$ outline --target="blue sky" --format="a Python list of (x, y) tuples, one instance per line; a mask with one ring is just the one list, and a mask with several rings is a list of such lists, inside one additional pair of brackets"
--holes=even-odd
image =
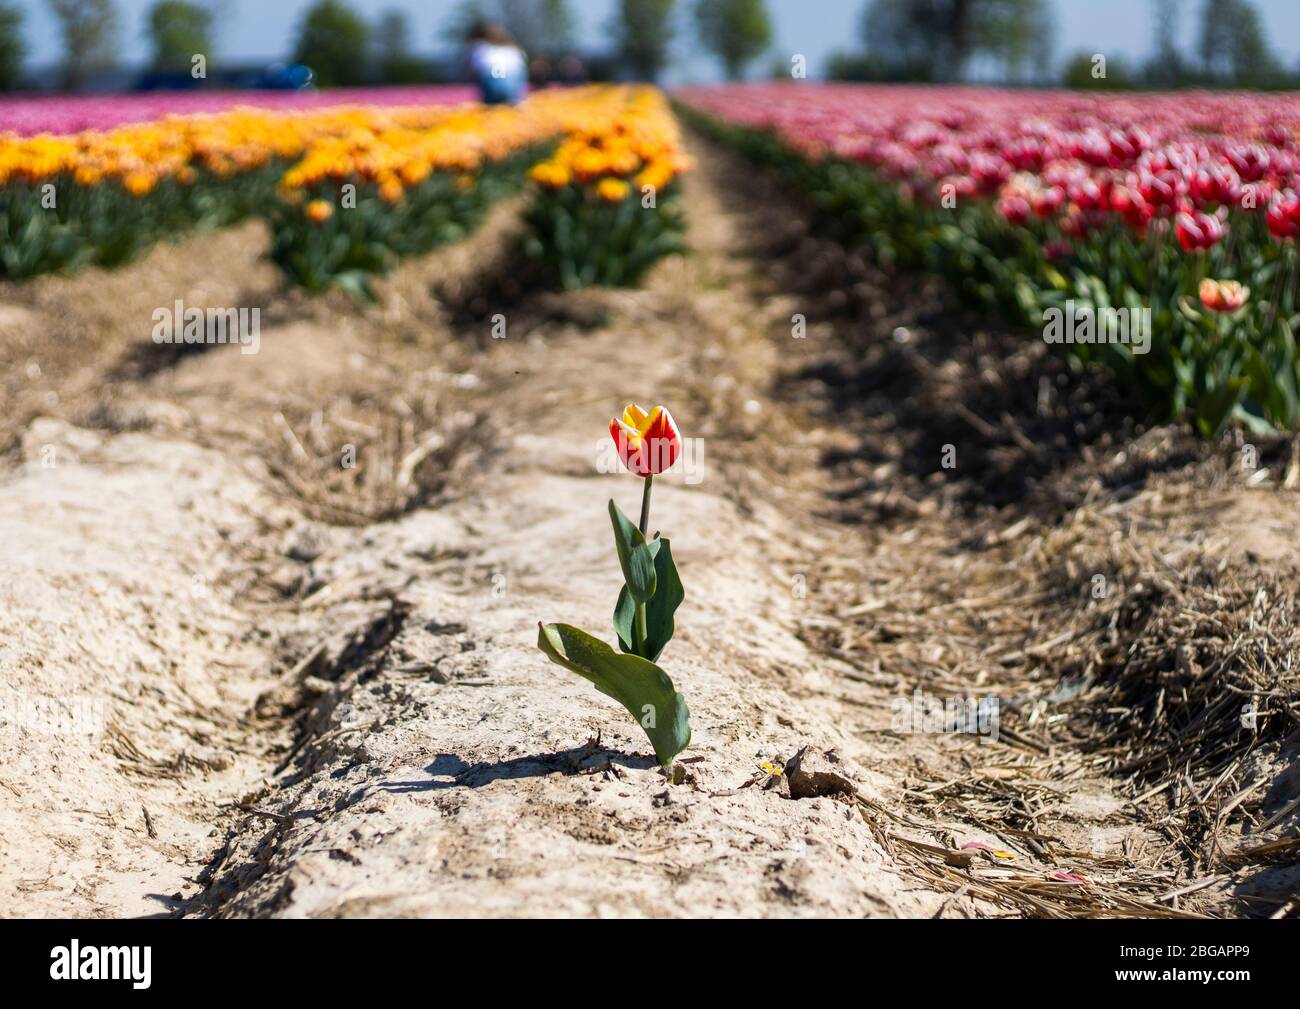
[[(1152, 41), (1151, 0), (1052, 0), (1056, 20), (1055, 53), (1058, 60), (1077, 51), (1105, 53), (1110, 58), (1138, 59), (1149, 51)], [(813, 74), (818, 74), (828, 54), (855, 42), (860, 11), (866, 0), (766, 0), (776, 28), (773, 58), (803, 53)], [(309, 0), (223, 0), (225, 12), (219, 35), (218, 59), (223, 54), (240, 62), (281, 59), (289, 49), (295, 26)], [(417, 50), (432, 50), (439, 30), (456, 0), (351, 0), (356, 9), (373, 13), (394, 6), (409, 12)], [(1272, 45), (1289, 66), (1300, 64), (1300, 0), (1256, 0)], [(59, 58), (59, 39), (45, 0), (16, 0), (27, 16), (25, 34), (33, 62), (48, 63)], [(141, 61), (147, 53), (143, 27), (150, 0), (117, 0), (122, 26), (119, 51), (127, 62)], [(600, 44), (615, 0), (571, 0), (585, 42)], [(700, 56), (688, 32), (679, 32), (678, 53), (672, 79), (709, 79), (717, 74), (711, 61)], [(1180, 0), (1185, 30), (1181, 41), (1190, 50), (1197, 30), (1202, 0)], [(690, 7), (695, 0), (679, 0), (679, 7)]]

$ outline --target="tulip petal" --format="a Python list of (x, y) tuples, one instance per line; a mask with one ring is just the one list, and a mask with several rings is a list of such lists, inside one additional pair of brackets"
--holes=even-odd
[(675, 422), (669, 412), (661, 407), (656, 407), (647, 420), (642, 436), (644, 445), (642, 454), (649, 457), (644, 461), (649, 472), (656, 474), (668, 469), (676, 462), (681, 450), (681, 438)]

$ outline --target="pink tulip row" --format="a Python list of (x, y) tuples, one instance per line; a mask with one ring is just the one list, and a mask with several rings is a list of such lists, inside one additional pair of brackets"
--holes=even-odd
[(813, 159), (839, 157), (864, 164), (897, 181), (910, 197), (938, 202), (943, 196), (991, 198), (1009, 221), (1020, 224), (1033, 217), (1056, 220), (1067, 235), (1081, 235), (1118, 215), (1140, 234), (1157, 218), (1172, 219), (1180, 246), (1189, 251), (1209, 249), (1228, 235), (1230, 207), (1263, 214), (1272, 237), (1284, 241), (1300, 235), (1300, 95), (1200, 93), (1107, 96), (953, 87), (769, 84), (683, 89), (676, 97), (730, 123), (774, 132), (790, 147)]
[(158, 92), (80, 96), (48, 96), (8, 99), (0, 107), (0, 132), (26, 136), (44, 133), (61, 135), (90, 130), (106, 130), (125, 123), (145, 122), (169, 116), (216, 113), (243, 106), (280, 110), (316, 108), (343, 105), (391, 106), (408, 105), (454, 104), (473, 100), (478, 96), (473, 87), (457, 85), (335, 89), (326, 91), (233, 90), (229, 91)]

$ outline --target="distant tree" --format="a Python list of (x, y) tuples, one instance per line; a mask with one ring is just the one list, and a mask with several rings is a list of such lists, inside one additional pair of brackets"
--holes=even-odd
[(958, 80), (968, 55), (967, 31), (951, 18), (952, 12), (947, 0), (871, 0), (863, 10), (860, 26), (861, 37), (867, 53), (889, 68), (890, 73), (911, 78), (934, 79), (940, 75)]
[(728, 78), (736, 79), (742, 76), (746, 67), (772, 43), (772, 29), (763, 0), (697, 0), (694, 15), (701, 40), (720, 60)]
[[(1063, 75), (1063, 83), (1066, 87), (1078, 90), (1128, 90), (1134, 86), (1133, 79), (1123, 63), (1115, 59), (1107, 59), (1104, 64), (1097, 63), (1096, 54), (1080, 52), (1066, 63)], [(1098, 77), (1098, 70), (1105, 70), (1102, 75)]]
[(999, 63), (1007, 80), (1024, 80), (1030, 73), (1041, 78), (1048, 73), (1052, 50), (1050, 9), (1046, 0), (870, 0), (861, 18), (861, 36), (868, 54), (887, 69), (887, 76), (895, 79), (962, 80), (973, 56), (984, 55)]
[(443, 41), (455, 46), (464, 45), (475, 24), (488, 20), (489, 15), (486, 3), (482, 0), (460, 0), (444, 21), (439, 32)]
[(324, 86), (356, 85), (364, 82), (369, 30), (365, 22), (340, 0), (319, 0), (304, 14), (293, 56), (294, 61), (312, 67), (317, 85)]
[(489, 19), (501, 22), (520, 46), (530, 54), (557, 54), (569, 51), (573, 46), (575, 22), (567, 0), (493, 0), (485, 6)]
[(490, 19), (501, 23), (519, 45), (529, 54), (538, 53), (544, 48), (544, 33), (538, 0), (493, 0), (488, 6)]
[(22, 34), (23, 14), (20, 9), (7, 2), (0, 1), (0, 91), (10, 91), (16, 89), (21, 81), (24, 62), (27, 50)]
[(1145, 84), (1152, 87), (1169, 88), (1179, 87), (1191, 82), (1194, 77), (1193, 69), (1178, 48), (1176, 37), (1181, 23), (1180, 0), (1152, 0), (1152, 10), (1155, 44), (1152, 56), (1142, 69), (1142, 79)]
[(374, 36), (376, 63), (382, 80), (387, 83), (405, 84), (421, 82), (426, 76), (426, 69), (422, 61), (413, 54), (410, 47), (410, 23), (408, 15), (400, 9), (392, 8), (382, 12), (376, 25)]
[(1222, 71), (1224, 61), (1228, 55), (1228, 48), (1222, 44), (1225, 35), (1223, 24), (1233, 5), (1232, 0), (1204, 0), (1201, 13), (1201, 23), (1197, 51), (1201, 70), (1208, 79)]
[(656, 81), (668, 61), (674, 30), (674, 19), (676, 0), (621, 0), (611, 24), (611, 31), (620, 60), (640, 78), (651, 81)]
[(153, 52), (151, 64), (154, 70), (177, 70), (191, 68), (193, 55), (200, 54), (210, 57), (213, 40), (213, 13), (206, 7), (190, 0), (158, 0), (150, 9), (147, 20), (147, 32)]
[(567, 52), (573, 48), (576, 23), (567, 0), (540, 0), (540, 19), (543, 44), (548, 51), (556, 53)]
[(1183, 59), (1178, 48), (1176, 39), (1180, 21), (1180, 0), (1152, 0), (1153, 8), (1153, 32), (1155, 40), (1154, 53), (1155, 58), (1181, 66)]
[(1268, 87), (1285, 86), (1285, 72), (1268, 45), (1257, 9), (1247, 0), (1205, 0), (1202, 9), (1202, 20), (1198, 51), (1202, 69), (1208, 82), (1243, 87)]
[(48, 0), (50, 9), (59, 24), (64, 46), (63, 84), (65, 88), (76, 89), (82, 87), (92, 72), (113, 62), (114, 46), (118, 26), (116, 10), (111, 0)]
[(1022, 83), (1031, 77), (1045, 78), (1050, 70), (1052, 51), (1052, 20), (1047, 0), (979, 0), (971, 6), (971, 46), (974, 51), (991, 57), (1001, 64), (1004, 81)]

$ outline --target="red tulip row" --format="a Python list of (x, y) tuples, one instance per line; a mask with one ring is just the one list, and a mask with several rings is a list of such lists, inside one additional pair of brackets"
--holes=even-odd
[(945, 195), (994, 197), (1007, 220), (1021, 224), (1031, 216), (1059, 219), (1066, 234), (1083, 234), (1111, 213), (1141, 232), (1156, 218), (1175, 218), (1178, 239), (1185, 250), (1207, 249), (1227, 236), (1227, 208), (1236, 207), (1262, 214), (1273, 237), (1286, 240), (1300, 234), (1300, 96), (1187, 95), (1104, 97), (949, 88), (769, 85), (686, 90), (678, 97), (728, 122), (773, 131), (794, 150), (815, 159), (833, 156), (867, 166), (901, 184), (915, 199), (939, 201)]
[(1209, 433), (1233, 416), (1253, 424), (1300, 426), (1300, 360), (1293, 332), (1299, 327), (1296, 238), (1300, 233), (1300, 96), (1205, 94), (1102, 96), (986, 89), (773, 84), (683, 90), (677, 99), (718, 136), (738, 143), (809, 192), (832, 220), (886, 259), (950, 274), (962, 290), (1041, 326), (1045, 311), (1066, 303), (1092, 311), (1120, 307), (1150, 311), (1155, 323), (1150, 349), (1074, 347), (1069, 351), (1082, 360), (1103, 360), (1147, 395), (1155, 415), (1188, 416)]

